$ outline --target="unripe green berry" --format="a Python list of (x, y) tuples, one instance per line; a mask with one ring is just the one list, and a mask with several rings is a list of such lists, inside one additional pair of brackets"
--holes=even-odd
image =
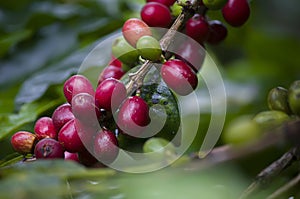
[(276, 111), (272, 110), (274, 111), (264, 111), (257, 114), (253, 119), (262, 129), (268, 129), (273, 128), (277, 126), (282, 124), (282, 123), (287, 121), (290, 119), (288, 115), (285, 113), (281, 111)]
[(112, 55), (125, 64), (130, 65), (131, 65), (136, 62), (137, 62), (139, 55), (137, 50), (133, 47), (121, 36), (114, 41), (112, 47)]
[(276, 110), (284, 112), (288, 114), (292, 113), (291, 112), (288, 102), (288, 90), (284, 88), (280, 87), (275, 87), (277, 88), (274, 88), (269, 92), (267, 102), (268, 100), (268, 106), (270, 110)]
[(151, 153), (151, 158), (156, 159), (154, 160), (162, 161), (166, 159), (169, 159), (174, 157), (176, 153), (175, 150), (175, 146), (170, 142), (162, 138), (158, 138), (151, 138), (146, 141), (143, 146), (143, 149), (144, 153)]
[(176, 17), (180, 15), (182, 11), (183, 7), (177, 3), (174, 3), (171, 7), (171, 9), (170, 7), (172, 15)]
[(160, 45), (158, 40), (151, 36), (143, 36), (138, 40), (137, 45), (136, 44), (139, 54), (144, 58), (153, 61), (159, 60), (161, 56), (162, 52)]
[(203, 0), (203, 4), (208, 8), (212, 10), (218, 10), (222, 8), (227, 2), (227, 0)]
[(291, 109), (294, 114), (300, 116), (300, 80), (296, 80), (298, 81), (293, 82), (290, 87), (288, 93), (288, 101)]
[(260, 128), (250, 117), (246, 116), (242, 116), (242, 117), (237, 118), (230, 122), (228, 126), (225, 129), (223, 133), (223, 139), (225, 143), (237, 145), (238, 144), (243, 144), (252, 141), (256, 139), (260, 136), (261, 132)]

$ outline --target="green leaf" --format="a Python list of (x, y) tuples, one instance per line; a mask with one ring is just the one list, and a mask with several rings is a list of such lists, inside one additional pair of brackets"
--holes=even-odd
[(63, 103), (63, 99), (59, 95), (52, 91), (51, 93), (52, 97), (52, 99), (48, 96), (37, 101), (35, 101), (31, 103), (24, 104), (21, 108), (18, 114), (4, 114), (0, 115), (0, 124), (1, 128), (0, 137), (0, 141), (10, 136), (15, 132), (19, 130), (25, 125), (29, 123), (34, 122), (37, 118), (37, 117), (46, 112), (52, 109), (53, 109), (62, 103)]
[(12, 47), (18, 43), (19, 42), (24, 40), (28, 38), (32, 35), (32, 31), (30, 30), (21, 30), (19, 31), (18, 31), (4, 35), (0, 37), (0, 58), (4, 56), (10, 49)]

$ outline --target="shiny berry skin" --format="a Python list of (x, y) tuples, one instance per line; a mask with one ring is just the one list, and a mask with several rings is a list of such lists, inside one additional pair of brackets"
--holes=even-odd
[(43, 117), (39, 119), (35, 122), (34, 131), (36, 135), (38, 140), (40, 140), (48, 137), (49, 138), (57, 139), (57, 131), (56, 131), (53, 123), (52, 118), (48, 117)]
[(147, 2), (156, 2), (164, 5), (168, 7), (172, 6), (176, 1), (177, 0), (147, 0)]
[(139, 55), (137, 50), (130, 44), (129, 44), (123, 36), (116, 38), (112, 45), (112, 54), (117, 58), (123, 63), (129, 65), (135, 65), (136, 61), (137, 62)]
[(25, 131), (18, 131), (20, 132), (16, 132), (11, 138), (11, 144), (14, 150), (19, 153), (24, 155), (29, 154), (33, 152), (34, 146), (36, 142), (36, 135), (33, 134), (29, 132)]
[(202, 43), (208, 38), (209, 30), (209, 25), (205, 18), (202, 16), (198, 14), (196, 14), (186, 22), (186, 35), (190, 36), (192, 38), (200, 43)]
[(122, 28), (122, 33), (127, 42), (134, 47), (135, 47), (137, 42), (140, 37), (147, 35), (151, 36), (152, 34), (152, 33), (149, 26), (143, 21), (141, 19), (135, 18), (130, 18), (132, 19), (128, 19), (124, 24)]
[(106, 130), (102, 130), (104, 131), (101, 131), (96, 135), (94, 145), (94, 154), (97, 158), (99, 160), (102, 162), (106, 163), (110, 163), (114, 161), (117, 157), (119, 152), (118, 143), (116, 136), (111, 132)]
[(64, 147), (66, 151), (73, 153), (79, 152), (84, 150), (85, 147), (84, 146), (81, 140), (75, 127), (75, 119), (71, 120), (63, 126), (59, 132), (58, 136), (58, 140)]
[(110, 78), (105, 80), (97, 87), (95, 97), (95, 102), (97, 106), (100, 109), (104, 109), (108, 111), (115, 111), (126, 97), (127, 93), (126, 89), (124, 84), (118, 80), (113, 78)]
[(147, 59), (151, 61), (156, 61), (160, 59), (161, 58), (162, 50), (160, 44), (158, 40), (151, 36), (143, 36), (138, 40), (137, 45), (136, 44), (139, 54), (145, 59)]
[(250, 8), (249, 4), (247, 0), (228, 0), (228, 1), (224, 7), (223, 6), (222, 13), (224, 18), (227, 23), (234, 27), (238, 27), (243, 25), (248, 19), (250, 15)]
[(94, 91), (93, 87), (91, 83), (87, 78), (82, 75), (75, 75), (71, 77), (70, 77), (64, 84), (63, 92), (68, 102), (71, 103), (72, 99), (76, 94), (81, 93), (89, 93), (90, 95), (94, 95)]
[(189, 94), (196, 88), (198, 83), (198, 79), (196, 75), (188, 65), (183, 61), (176, 59), (172, 60), (170, 60), (163, 64), (162, 68), (161, 69), (161, 75), (166, 84), (178, 94), (184, 96)]
[(103, 81), (106, 79), (110, 78), (121, 79), (121, 78), (125, 73), (125, 72), (121, 67), (117, 67), (113, 65), (110, 65), (104, 68), (104, 69), (99, 76), (98, 81), (98, 85)]
[(188, 40), (186, 41), (180, 45), (176, 53), (176, 57), (185, 62), (196, 72), (198, 72), (201, 68), (204, 62), (206, 54), (204, 47), (203, 48), (200, 44), (193, 40)]
[(64, 149), (62, 145), (57, 141), (51, 138), (47, 138), (40, 140), (36, 145), (34, 151), (35, 157), (38, 159), (49, 159), (64, 158)]
[(110, 65), (121, 68), (122, 66), (122, 62), (113, 56), (112, 57), (108, 65)]
[(169, 8), (162, 4), (155, 2), (151, 2), (145, 4), (141, 11), (141, 17), (144, 22), (151, 27), (159, 27), (166, 28), (170, 25), (172, 21), (171, 14)]
[(93, 125), (93, 126), (98, 124), (98, 120), (100, 117), (100, 112), (99, 108), (95, 105), (95, 101), (94, 96), (91, 95), (87, 93), (80, 93), (73, 97), (72, 102), (72, 111), (75, 117), (84, 123), (89, 125)]
[(136, 96), (132, 96), (132, 97), (127, 98), (123, 103), (118, 114), (117, 124), (122, 131), (126, 134), (136, 137), (139, 137), (145, 129), (145, 128), (150, 122), (149, 112), (149, 108), (146, 102), (140, 97)]
[(64, 154), (64, 159), (67, 160), (76, 162), (80, 163), (79, 162), (78, 154), (76, 153), (71, 153), (67, 151), (65, 151)]
[(72, 108), (70, 104), (66, 103), (62, 105), (61, 105), (55, 109), (52, 115), (52, 118), (53, 124), (57, 132), (62, 128), (62, 126), (72, 119), (74, 119), (75, 118), (72, 112)]
[(226, 38), (228, 33), (226, 26), (221, 22), (217, 20), (211, 20), (213, 21), (209, 21), (209, 34), (207, 39), (206, 42), (210, 44), (218, 44)]
[(95, 136), (97, 132), (101, 129), (100, 125), (94, 125), (94, 126), (84, 123), (77, 119), (75, 119), (75, 127), (78, 134), (83, 144), (87, 146), (92, 145)]

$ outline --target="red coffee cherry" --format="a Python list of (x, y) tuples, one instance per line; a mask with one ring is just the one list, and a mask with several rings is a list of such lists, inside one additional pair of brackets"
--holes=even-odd
[(108, 164), (114, 161), (117, 157), (119, 152), (118, 143), (116, 136), (111, 132), (106, 130), (102, 130), (104, 131), (101, 131), (96, 135), (94, 145), (94, 153), (95, 155), (101, 162), (108, 163)]
[(132, 96), (132, 97), (127, 98), (123, 103), (118, 114), (117, 124), (122, 131), (126, 134), (128, 134), (135, 137), (139, 137), (145, 129), (146, 127), (150, 122), (149, 112), (149, 108), (146, 102), (140, 97), (136, 96)]
[(224, 40), (226, 37), (228, 32), (226, 26), (221, 22), (217, 20), (211, 20), (213, 21), (209, 21), (209, 26), (210, 26), (209, 30), (209, 34), (208, 38), (206, 42), (210, 44), (217, 44)]
[(53, 124), (56, 130), (56, 132), (60, 132), (59, 131), (62, 127), (65, 124), (72, 119), (74, 119), (75, 118), (72, 112), (72, 108), (70, 104), (66, 103), (62, 105), (61, 105), (55, 109), (52, 115), (52, 118)]
[(94, 91), (93, 87), (91, 83), (87, 78), (82, 75), (75, 75), (71, 77), (64, 83), (64, 85), (63, 92), (68, 102), (71, 103), (72, 99), (76, 94), (81, 93), (87, 93), (91, 95), (94, 95)]
[(162, 4), (155, 2), (151, 2), (146, 4), (145, 4), (141, 11), (141, 17), (144, 22), (148, 25), (152, 27), (159, 27), (166, 28), (170, 25), (172, 21), (171, 14), (169, 8)]
[(64, 154), (64, 159), (67, 160), (77, 162), (79, 163), (78, 153), (71, 153), (67, 151), (65, 151)]
[(29, 132), (25, 131), (18, 131), (20, 132), (16, 132), (11, 138), (11, 144), (14, 150), (19, 153), (24, 155), (32, 153), (34, 149), (35, 144), (37, 140), (36, 139), (36, 135), (33, 134)]
[(58, 134), (55, 128), (53, 123), (52, 118), (48, 117), (43, 117), (39, 119), (35, 122), (34, 131), (36, 135), (39, 140), (46, 138), (50, 138), (57, 139), (57, 134)]
[(162, 68), (161, 69), (161, 75), (166, 84), (178, 94), (184, 96), (189, 94), (196, 88), (198, 83), (198, 79), (196, 75), (188, 65), (183, 61), (176, 59), (172, 60), (170, 60), (163, 64)]
[(128, 19), (124, 24), (122, 30), (123, 35), (127, 42), (134, 47), (136, 46), (136, 44), (140, 37), (147, 35), (151, 36), (152, 35), (151, 31), (149, 27), (145, 22), (140, 19), (136, 18), (130, 18), (132, 19)]
[(110, 78), (105, 80), (97, 87), (95, 97), (95, 102), (99, 109), (104, 109), (108, 111), (112, 111), (112, 107), (114, 108), (113, 111), (115, 111), (126, 97), (127, 94), (125, 86), (123, 83), (113, 78)]
[(198, 14), (196, 14), (186, 22), (186, 34), (192, 38), (200, 43), (202, 43), (208, 38), (209, 30), (209, 25), (205, 18), (205, 17), (202, 16)]
[(181, 44), (178, 49), (176, 53), (176, 57), (181, 60), (185, 62), (196, 72), (198, 72), (201, 68), (204, 62), (206, 54), (205, 49), (204, 47), (195, 41), (189, 39)]
[(111, 78), (117, 79), (121, 79), (121, 78), (125, 73), (125, 72), (121, 67), (113, 66), (115, 65), (110, 65), (104, 68), (104, 69), (99, 76), (98, 81), (98, 85), (106, 79)]
[(78, 119), (82, 122), (91, 126), (94, 126), (99, 125), (98, 120), (100, 117), (100, 112), (99, 108), (95, 105), (95, 97), (87, 93), (80, 93), (73, 97), (72, 102), (72, 111), (75, 117)]
[(228, 0), (228, 1), (225, 5), (222, 10), (222, 13), (224, 18), (231, 26), (236, 27), (242, 26), (248, 19), (250, 15), (250, 6), (248, 0)]
[(172, 6), (176, 1), (177, 0), (147, 0), (147, 2), (155, 2), (160, 3), (168, 7)]
[(58, 136), (58, 140), (62, 145), (65, 149), (67, 151), (73, 153), (79, 152), (84, 150), (85, 148), (81, 140), (75, 127), (75, 120), (73, 119), (71, 120), (63, 126), (59, 132)]
[(64, 149), (62, 145), (57, 141), (51, 138), (47, 138), (40, 140), (36, 145), (34, 151), (35, 157), (38, 159), (51, 159), (60, 158), (64, 158)]

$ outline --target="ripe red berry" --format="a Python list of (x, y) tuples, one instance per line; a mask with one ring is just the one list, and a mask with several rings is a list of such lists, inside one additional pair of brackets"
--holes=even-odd
[(71, 153), (67, 151), (65, 151), (64, 154), (64, 159), (66, 160), (75, 161), (73, 162), (78, 162), (79, 163), (78, 153)]
[(85, 148), (79, 136), (75, 126), (75, 120), (73, 119), (71, 120), (63, 126), (59, 132), (58, 136), (58, 140), (64, 147), (68, 152), (74, 153), (79, 152), (84, 150)]
[(151, 31), (149, 27), (145, 22), (140, 19), (136, 18), (130, 18), (132, 19), (128, 19), (124, 24), (122, 29), (122, 33), (127, 42), (134, 47), (136, 46), (136, 44), (140, 37), (147, 35), (151, 36), (152, 35)]
[(60, 158), (64, 158), (64, 149), (62, 145), (57, 141), (51, 138), (47, 138), (40, 140), (36, 145), (34, 151), (35, 157), (38, 159), (49, 159)]
[(117, 124), (122, 131), (126, 134), (128, 134), (135, 137), (139, 137), (145, 129), (146, 127), (150, 122), (149, 112), (149, 108), (146, 102), (140, 97), (136, 96), (132, 96), (132, 97), (127, 98), (123, 103), (118, 114)]
[(55, 109), (52, 115), (52, 118), (53, 124), (56, 130), (56, 132), (60, 132), (59, 131), (62, 127), (65, 124), (72, 119), (74, 119), (75, 118), (72, 112), (72, 108), (70, 104), (66, 103), (60, 106)]
[(231, 26), (238, 27), (243, 25), (248, 19), (250, 15), (250, 6), (248, 2), (248, 0), (228, 0), (228, 1), (224, 7), (223, 6), (222, 13), (224, 18)]
[(207, 42), (211, 44), (217, 44), (224, 40), (226, 38), (227, 34), (227, 29), (223, 23), (217, 20), (212, 20), (214, 21), (209, 21), (210, 28), (209, 32), (209, 36), (208, 37)]
[(63, 92), (68, 102), (71, 103), (72, 99), (76, 94), (81, 93), (87, 93), (91, 95), (94, 95), (94, 91), (93, 87), (91, 83), (87, 78), (82, 75), (75, 75), (71, 77), (64, 83), (64, 85)]
[(184, 96), (189, 94), (197, 87), (198, 81), (197, 77), (196, 75), (188, 65), (183, 61), (176, 59), (172, 60), (170, 60), (164, 63), (161, 69), (161, 75), (166, 84), (178, 94)]
[(209, 25), (205, 18), (205, 17), (202, 16), (198, 14), (196, 14), (186, 22), (186, 34), (192, 38), (200, 43), (202, 43), (208, 38), (209, 30)]
[(147, 24), (152, 27), (161, 27), (166, 28), (170, 25), (172, 21), (171, 14), (169, 8), (164, 5), (160, 3), (155, 2), (151, 2), (145, 4), (141, 11), (141, 17), (143, 21)]
[(98, 85), (106, 79), (111, 78), (117, 79), (121, 79), (121, 78), (125, 73), (125, 72), (121, 67), (117, 67), (113, 65), (110, 65), (104, 68), (104, 69), (99, 76), (98, 81)]
[(16, 132), (11, 138), (11, 144), (14, 150), (19, 153), (25, 155), (33, 152), (34, 146), (36, 142), (36, 136), (33, 134), (29, 132), (25, 131), (18, 131), (20, 132)]
[(76, 119), (75, 120), (75, 127), (78, 134), (82, 142), (85, 146), (92, 146), (96, 133), (101, 129), (100, 125), (96, 126), (87, 125), (87, 124), (81, 122), (80, 120)]
[(39, 139), (40, 140), (48, 137), (49, 138), (57, 139), (57, 131), (56, 131), (53, 123), (52, 118), (48, 117), (43, 117), (39, 119), (38, 119), (35, 124), (34, 129), (35, 135), (36, 133), (37, 139)]
[(90, 167), (95, 166), (98, 162), (98, 161), (86, 148), (85, 150), (78, 153), (79, 162), (84, 165), (88, 167)]
[(180, 45), (176, 53), (176, 57), (184, 61), (196, 72), (198, 72), (202, 66), (204, 62), (206, 54), (205, 49), (204, 47), (195, 41), (193, 40), (187, 40)]
[(97, 87), (95, 95), (95, 100), (96, 104), (99, 108), (100, 109), (104, 109), (108, 111), (115, 111), (126, 97), (127, 94), (125, 86), (123, 83), (113, 78), (110, 78), (105, 80)]
[(147, 2), (155, 2), (160, 3), (168, 7), (172, 6), (176, 1), (177, 0), (147, 0)]
[(118, 143), (117, 139), (113, 133), (109, 131), (105, 130), (104, 130), (102, 131), (101, 131), (96, 135), (94, 145), (94, 153), (98, 160), (99, 160), (104, 163), (110, 163), (114, 161), (117, 157), (119, 152)]
[(82, 122), (89, 125), (94, 126), (99, 125), (98, 120), (100, 117), (100, 111), (96, 105), (95, 104), (95, 97), (87, 93), (80, 93), (73, 97), (72, 102), (72, 111), (75, 117), (81, 121)]
[(112, 57), (108, 65), (116, 66), (117, 67), (121, 68), (122, 66), (122, 62), (113, 56)]

